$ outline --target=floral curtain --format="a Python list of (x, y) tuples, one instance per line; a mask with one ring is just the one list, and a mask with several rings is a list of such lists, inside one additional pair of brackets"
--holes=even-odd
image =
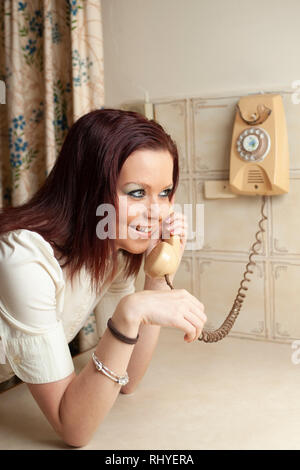
[[(56, 159), (68, 130), (74, 121), (84, 114), (96, 108), (101, 108), (104, 103), (104, 83), (101, 8), (101, 0), (30, 0), (26, 1), (0, 0), (0, 80), (5, 83), (6, 97), (5, 104), (0, 104), (0, 207), (14, 206), (25, 202), (41, 185), (49, 173)], [(95, 335), (95, 320), (92, 313), (79, 335), (81, 351), (92, 347), (97, 339)]]

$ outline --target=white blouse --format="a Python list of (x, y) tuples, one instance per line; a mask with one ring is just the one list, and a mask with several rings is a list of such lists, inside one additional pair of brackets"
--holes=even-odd
[(124, 276), (125, 257), (120, 250), (118, 256), (119, 268), (113, 282), (103, 281), (101, 295), (97, 297), (91, 289), (89, 276), (83, 267), (74, 279), (72, 284), (67, 280), (50, 244), (39, 233), (25, 229), (17, 229), (0, 236), (0, 383), (15, 375), (26, 383), (47, 383), (62, 379), (73, 373), (74, 367), (68, 344), (76, 335), (83, 326), (90, 313), (95, 312), (97, 332), (100, 338), (106, 328), (107, 321), (122, 297), (135, 292), (135, 276), (130, 276), (126, 281)]

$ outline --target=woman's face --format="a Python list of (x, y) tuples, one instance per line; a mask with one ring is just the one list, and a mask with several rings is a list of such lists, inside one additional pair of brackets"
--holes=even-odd
[[(127, 158), (120, 172), (117, 187), (117, 191), (119, 206), (119, 210), (116, 211), (116, 249), (123, 249), (131, 253), (139, 254), (145, 251), (148, 247), (151, 237), (151, 233), (161, 226), (161, 221), (166, 218), (169, 214), (171, 206), (174, 202), (174, 195), (171, 202), (168, 197), (173, 185), (173, 159), (170, 153), (165, 150), (156, 150), (142, 149), (134, 152)], [(153, 229), (148, 234), (139, 230), (150, 226)]]

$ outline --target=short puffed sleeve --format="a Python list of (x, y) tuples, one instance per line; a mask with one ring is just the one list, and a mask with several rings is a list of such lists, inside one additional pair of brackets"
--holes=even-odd
[(35, 384), (57, 381), (66, 377), (74, 371), (74, 366), (64, 331), (61, 319), (61, 313), (64, 285), (63, 273), (49, 243), (39, 233), (24, 229), (20, 229), (5, 233), (0, 238), (0, 333), (5, 355), (15, 375), (25, 382)]

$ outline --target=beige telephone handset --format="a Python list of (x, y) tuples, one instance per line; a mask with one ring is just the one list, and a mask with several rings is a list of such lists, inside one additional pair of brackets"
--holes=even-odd
[(169, 275), (175, 273), (179, 264), (180, 260), (180, 237), (177, 235), (171, 236), (170, 234), (170, 238), (165, 238), (154, 247), (149, 254), (145, 259), (144, 266), (144, 270), (146, 274), (153, 278), (158, 278), (165, 277), (167, 284), (172, 288), (169, 278)]
[[(216, 342), (228, 335), (239, 313), (246, 295), (241, 292), (249, 289), (243, 283), (251, 281), (246, 275), (254, 273), (249, 268), (255, 264), (251, 257), (258, 254), (258, 248), (263, 243), (259, 236), (265, 231), (261, 224), (267, 219), (263, 211), (265, 204), (265, 196), (287, 193), (289, 189), (289, 157), (286, 125), (283, 105), (281, 96), (276, 94), (261, 94), (242, 97), (237, 106), (232, 138), (230, 161), (230, 188), (233, 193), (248, 195), (263, 195), (261, 211), (262, 217), (259, 222), (259, 231), (255, 234), (256, 241), (251, 245), (249, 259), (239, 289), (231, 310), (221, 326), (216, 331), (204, 330), (198, 339), (208, 343)], [(179, 236), (171, 236), (170, 238), (158, 243), (145, 259), (144, 270), (150, 277), (164, 277), (170, 288), (175, 289), (169, 279), (169, 274), (173, 274), (178, 268), (180, 240)]]

